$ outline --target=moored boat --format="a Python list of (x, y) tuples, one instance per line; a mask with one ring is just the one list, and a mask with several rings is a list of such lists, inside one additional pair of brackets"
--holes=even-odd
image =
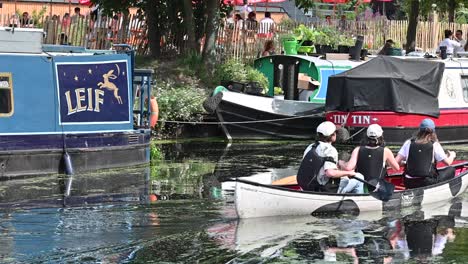
[(0, 180), (18, 176), (60, 173), (64, 172), (64, 153), (69, 153), (74, 171), (85, 171), (149, 163), (149, 151), (150, 129), (149, 125), (150, 111), (147, 106), (151, 92), (151, 70), (134, 71), (133, 51), (89, 50), (79, 47), (41, 45), (43, 33), (38, 29), (18, 29), (12, 30), (0, 28), (0, 37), (12, 45), (0, 45)]
[(389, 210), (395, 210), (406, 207), (430, 204), (449, 200), (463, 193), (468, 186), (468, 171), (466, 167), (468, 162), (460, 162), (452, 166), (456, 168), (456, 177), (450, 180), (433, 185), (414, 189), (405, 189), (402, 183), (402, 179), (401, 175), (393, 175), (386, 179), (396, 185), (396, 190), (392, 195), (389, 200), (385, 202), (376, 198), (371, 194), (346, 194), (326, 193), (302, 191), (298, 185), (267, 185), (244, 180), (236, 180), (235, 187), (235, 201), (236, 211), (239, 218), (247, 218), (286, 215), (312, 215), (346, 213), (351, 213), (357, 215), (363, 212), (381, 212)]
[[(247, 88), (215, 91), (222, 94), (222, 98), (216, 108), (218, 120), (225, 123), (223, 128), (228, 138), (241, 139), (270, 139), (274, 138), (287, 139), (309, 139), (315, 137), (315, 129), (324, 119), (324, 108), (329, 76), (346, 71), (364, 62), (345, 60), (326, 60), (315, 57), (298, 55), (277, 55), (260, 58), (255, 61), (255, 67), (265, 75), (269, 81), (268, 90), (265, 95)], [(281, 87), (285, 94), (278, 96), (274, 95), (274, 87)], [(299, 73), (305, 74), (307, 81), (300, 81)], [(301, 85), (304, 89), (298, 88)]]
[(365, 136), (365, 128), (371, 124), (379, 124), (383, 128), (386, 142), (392, 144), (400, 144), (415, 134), (422, 119), (429, 118), (433, 119), (437, 127), (437, 134), (440, 141), (447, 143), (457, 143), (468, 142), (468, 76), (464, 74), (468, 67), (468, 59), (463, 58), (444, 60), (432, 60), (421, 58), (403, 58), (381, 56), (373, 59), (369, 62), (346, 72), (332, 76), (329, 80), (326, 108), (327, 112), (326, 119), (347, 129), (352, 137), (349, 143), (359, 143)]

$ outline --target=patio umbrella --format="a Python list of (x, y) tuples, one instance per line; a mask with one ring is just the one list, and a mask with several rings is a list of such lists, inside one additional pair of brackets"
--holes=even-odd
[(91, 0), (79, 0), (79, 4), (82, 5), (92, 6), (93, 4)]
[[(248, 5), (252, 4), (263, 3), (273, 3), (284, 2), (288, 0), (248, 0), (246, 1)], [(224, 4), (231, 5), (244, 5), (244, 0), (223, 0)]]
[[(247, 0), (246, 3), (248, 5), (255, 5), (258, 3), (266, 3), (266, 9), (268, 9), (268, 3), (275, 3), (284, 2), (288, 0)], [(231, 5), (244, 5), (244, 0), (223, 0), (224, 4)]]
[(333, 14), (335, 14), (336, 6), (336, 4), (344, 4), (348, 2), (348, 0), (322, 0), (323, 3), (332, 3), (333, 5)]

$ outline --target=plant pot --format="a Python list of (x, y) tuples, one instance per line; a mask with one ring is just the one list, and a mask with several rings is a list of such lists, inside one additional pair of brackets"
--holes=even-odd
[(338, 45), (338, 53), (349, 53), (350, 49), (350, 47), (348, 46), (342, 45)]
[(317, 54), (322, 54), (321, 49), (321, 45), (316, 44), (315, 46), (314, 44), (316, 51)]
[(332, 53), (333, 51), (333, 50), (332, 46), (328, 45), (321, 45), (321, 54)]
[(306, 40), (300, 45), (305, 46), (313, 46), (314, 45), (313, 41), (307, 40)]
[(361, 53), (360, 55), (362, 60), (366, 59), (364, 58), (367, 57), (368, 53), (368, 50), (367, 49), (363, 49), (362, 48)]

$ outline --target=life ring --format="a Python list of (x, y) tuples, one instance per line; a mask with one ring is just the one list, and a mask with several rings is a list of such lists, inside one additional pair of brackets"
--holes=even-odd
[(151, 112), (150, 119), (150, 124), (151, 128), (154, 128), (156, 125), (158, 120), (159, 114), (159, 110), (157, 102), (155, 97), (153, 96), (151, 96), (150, 103), (150, 108)]

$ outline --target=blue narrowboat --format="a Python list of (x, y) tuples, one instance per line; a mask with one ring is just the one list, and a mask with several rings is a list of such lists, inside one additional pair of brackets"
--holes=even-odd
[(151, 112), (148, 106), (151, 93), (151, 70), (134, 70), (133, 52), (125, 47), (117, 48), (121, 51), (109, 50), (89, 50), (79, 47), (41, 45), (43, 31), (35, 29), (18, 29), (0, 28), (0, 180), (20, 176), (60, 173), (64, 172), (64, 153), (68, 153), (75, 171), (86, 171), (135, 165), (149, 162), (149, 147), (151, 131), (149, 121)]

